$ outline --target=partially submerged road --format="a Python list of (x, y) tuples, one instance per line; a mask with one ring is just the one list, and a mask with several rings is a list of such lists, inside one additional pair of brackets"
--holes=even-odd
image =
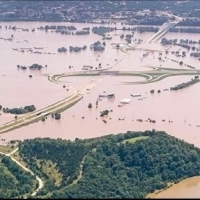
[(54, 114), (57, 112), (61, 112), (67, 109), (75, 104), (84, 97), (83, 96), (83, 95), (86, 89), (93, 81), (90, 82), (90, 83), (85, 86), (84, 86), (79, 90), (75, 91), (72, 95), (56, 103), (44, 108), (25, 115), (9, 122), (2, 125), (0, 125), (0, 134), (3, 133), (19, 128), (38, 121), (47, 116), (54, 113)]
[(154, 82), (159, 81), (163, 79), (171, 76), (188, 75), (199, 75), (200, 73), (200, 71), (196, 69), (179, 69), (171, 68), (153, 67), (148, 67), (152, 69), (151, 70), (145, 71), (109, 71), (111, 70), (98, 72), (96, 71), (92, 71), (89, 73), (87, 73), (80, 71), (73, 74), (74, 73), (58, 74), (56, 76), (56, 74), (50, 77), (50, 81), (57, 83), (61, 83), (60, 79), (65, 77), (74, 76), (98, 76), (96, 77), (103, 75), (122, 76), (138, 76), (143, 77), (147, 80), (142, 81), (132, 82), (123, 82), (121, 83), (132, 84), (145, 84)]
[(58, 102), (43, 109), (36, 111), (35, 111), (30, 114), (26, 114), (26, 115), (15, 120), (9, 122), (0, 126), (0, 134), (3, 133), (10, 131), (35, 122), (40, 120), (45, 117), (60, 110), (62, 110), (66, 109), (70, 107), (79, 101), (83, 97), (81, 94), (77, 93), (71, 96), (64, 99)]

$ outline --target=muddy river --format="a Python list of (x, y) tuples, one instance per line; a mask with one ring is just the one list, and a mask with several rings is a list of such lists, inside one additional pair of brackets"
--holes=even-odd
[(149, 198), (199, 198), (200, 196), (200, 177), (198, 176), (194, 176), (196, 177), (189, 178), (182, 181), (177, 184), (175, 184), (168, 189), (156, 194), (157, 193), (153, 193), (147, 196)]
[[(39, 122), (2, 135), (1, 137), (7, 139), (21, 139), (38, 137), (39, 136), (71, 139), (93, 137), (113, 133), (124, 132), (128, 130), (143, 130), (150, 129), (163, 130), (169, 133), (194, 144), (200, 147), (199, 127), (196, 126), (200, 124), (200, 114), (197, 109), (200, 96), (199, 84), (177, 91), (163, 91), (164, 89), (169, 88), (185, 81), (189, 81), (194, 76), (183, 76), (171, 77), (155, 83), (139, 85), (121, 85), (125, 81), (129, 82), (143, 80), (143, 78), (135, 77), (117, 77), (111, 76), (89, 77), (70, 77), (62, 79), (63, 84), (56, 84), (48, 81), (44, 74), (52, 74), (72, 72), (81, 69), (83, 65), (90, 65), (97, 68), (100, 62), (103, 68), (112, 67), (112, 70), (134, 71), (142, 71), (149, 70), (148, 66), (175, 68), (185, 68), (169, 60), (162, 62), (158, 61), (159, 53), (151, 53), (146, 58), (142, 58), (144, 51), (130, 51), (126, 54), (118, 50), (113, 49), (111, 43), (120, 42), (126, 42), (120, 39), (120, 35), (123, 32), (119, 30), (111, 33), (112, 40), (106, 41), (106, 50), (102, 53), (93, 52), (89, 48), (90, 44), (102, 39), (100, 36), (93, 34), (84, 36), (68, 35), (62, 35), (58, 33), (44, 32), (46, 31), (26, 32), (19, 30), (15, 31), (5, 28), (6, 25), (16, 26), (20, 28), (27, 28), (31, 29), (46, 25), (46, 23), (1, 23), (2, 28), (0, 34), (2, 38), (8, 38), (13, 34), (14, 41), (0, 40), (1, 50), (0, 69), (1, 67), (0, 86), (1, 95), (0, 100), (2, 107), (20, 107), (33, 104), (39, 109), (51, 104), (71, 94), (73, 90), (78, 88), (94, 79), (93, 88), (85, 94), (83, 100), (62, 114), (62, 121), (56, 121), (50, 118), (45, 123)], [(87, 109), (89, 103), (95, 104), (98, 95), (104, 92), (111, 93), (115, 93), (116, 98), (112, 101), (104, 98), (99, 103), (98, 108)], [(87, 45), (88, 49), (79, 53), (57, 53), (58, 47), (80, 46)], [(34, 63), (43, 64), (48, 66), (40, 71), (32, 71), (28, 70), (24, 71), (17, 69), (17, 65), (29, 66)], [(12, 49), (21, 48), (33, 48), (39, 46), (45, 48), (40, 50), (44, 54), (32, 54), (26, 51), (22, 53)], [(103, 123), (99, 116), (104, 109), (112, 109), (107, 124)], [(134, 38), (146, 41), (154, 33), (135, 33)], [(0, 123), (2, 124), (14, 118), (12, 115), (2, 113), (0, 117)], [(178, 34), (178, 38), (182, 39), (191, 38), (198, 40), (198, 34)], [(74, 25), (79, 31), (84, 27), (100, 26), (92, 24), (62, 24), (63, 25)], [(118, 107), (119, 101), (124, 98), (132, 98), (131, 103), (122, 107)], [(183, 60), (198, 68), (198, 60), (192, 59), (188, 55)], [(164, 50), (164, 48), (158, 43), (156, 44), (150, 44), (148, 48)], [(131, 93), (139, 93), (146, 98), (140, 102), (137, 97), (131, 97)], [(149, 95), (150, 89), (161, 90), (160, 94)], [(144, 121), (149, 118), (155, 119), (157, 124), (150, 124)], [(171, 38), (177, 38), (177, 34), (169, 33), (164, 37)], [(136, 122), (139, 118), (143, 119), (143, 122)], [(32, 79), (28, 77), (30, 74), (34, 75)], [(69, 91), (63, 88), (65, 84)], [(170, 119), (174, 123), (167, 123)], [(175, 57), (169, 54), (168, 57)], [(124, 118), (124, 120), (119, 120), (119, 118)], [(69, 69), (70, 64), (73, 68)], [(81, 119), (84, 115), (85, 119)]]
[[(93, 81), (93, 87), (85, 93), (84, 98), (78, 103), (67, 111), (63, 112), (60, 121), (56, 121), (49, 116), (45, 122), (41, 121), (1, 135), (0, 138), (8, 140), (15, 139), (25, 139), (39, 137), (45, 137), (71, 139), (80, 138), (90, 138), (110, 134), (115, 134), (125, 132), (129, 130), (142, 131), (149, 129), (161, 130), (195, 145), (200, 147), (200, 114), (199, 110), (200, 94), (200, 84), (196, 84), (184, 89), (176, 91), (162, 91), (180, 83), (188, 81), (195, 76), (182, 76), (170, 77), (154, 83), (138, 85), (123, 85), (122, 82), (130, 82), (143, 80), (143, 78), (130, 76), (113, 76), (107, 75), (91, 77), (74, 77), (62, 78), (63, 83), (59, 84), (51, 83), (44, 74), (55, 74), (71, 72), (82, 69), (83, 65), (90, 65), (94, 67), (98, 67), (100, 62), (103, 68), (111, 67), (112, 70), (133, 71), (142, 71), (149, 70), (148, 66), (172, 68), (186, 68), (170, 61), (170, 59), (183, 60), (183, 62), (200, 69), (198, 59), (191, 58), (188, 53), (186, 57), (181, 59), (169, 54), (169, 59), (161, 62), (158, 60), (159, 54), (155, 52), (150, 53), (146, 58), (142, 58), (145, 51), (131, 51), (127, 54), (119, 50), (113, 49), (111, 43), (125, 43), (125, 40), (120, 39), (120, 35), (130, 33), (119, 30), (110, 33), (112, 40), (106, 40), (106, 46), (105, 51), (101, 53), (91, 51), (89, 47), (92, 43), (103, 40), (100, 36), (94, 34), (77, 36), (75, 35), (62, 35), (58, 33), (46, 32), (45, 31), (27, 32), (20, 30), (15, 31), (5, 28), (6, 25), (16, 26), (20, 28), (26, 28), (31, 29), (46, 25), (48, 23), (0, 23), (1, 27), (0, 32), (0, 47), (0, 105), (6, 108), (21, 107), (34, 104), (38, 110), (39, 109), (54, 103), (72, 94), (74, 90), (79, 88), (83, 85)], [(187, 39), (199, 40), (199, 34), (167, 33), (166, 38), (175, 39)], [(80, 46), (87, 45), (87, 49), (78, 53), (57, 53), (58, 47)], [(39, 71), (19, 70), (16, 65), (29, 66), (35, 63), (48, 66)], [(105, 93), (115, 93), (115, 99), (111, 100), (104, 98), (99, 102), (98, 109), (95, 105), (98, 95)], [(34, 54), (26, 51), (20, 52), (12, 49), (27, 48), (33, 48), (36, 47), (43, 47), (42, 54)], [(134, 33), (134, 39), (140, 39), (144, 41), (151, 37), (154, 33)], [(15, 116), (1, 112), (0, 120), (0, 124), (13, 120)], [(104, 123), (100, 117), (100, 112), (106, 109), (113, 110), (106, 119), (107, 123)], [(92, 24), (68, 24), (62, 23), (64, 25), (73, 25), (79, 30), (85, 27), (101, 26)], [(191, 195), (197, 195), (199, 186), (194, 184), (187, 192)], [(148, 48), (156, 50), (165, 50), (159, 43), (148, 45)], [(131, 103), (120, 107), (118, 106), (123, 98), (131, 98)], [(178, 186), (173, 186), (166, 197), (175, 197), (173, 191), (176, 191)], [(131, 93), (140, 93), (144, 99), (139, 101), (137, 97), (131, 97)], [(181, 189), (181, 196), (188, 197), (185, 192), (188, 184), (183, 184), (185, 188)], [(146, 121), (149, 118), (156, 120), (155, 125)], [(173, 50), (186, 51), (178, 47), (173, 47)], [(13, 34), (13, 41), (3, 40), (12, 36)], [(155, 89), (155, 94), (150, 94), (150, 89)], [(88, 109), (89, 102), (93, 105), (92, 109)], [(144, 122), (138, 122), (137, 119), (142, 119)], [(54, 24), (61, 24), (61, 23), (49, 23), (49, 25)], [(74, 67), (69, 70), (69, 65)], [(30, 73), (34, 78), (29, 78)], [(165, 192), (158, 194), (163, 196)], [(120, 24), (116, 26), (123, 28)], [(161, 89), (161, 93), (156, 92)], [(62, 87), (66, 84), (66, 88)], [(172, 123), (168, 123), (169, 119)]]

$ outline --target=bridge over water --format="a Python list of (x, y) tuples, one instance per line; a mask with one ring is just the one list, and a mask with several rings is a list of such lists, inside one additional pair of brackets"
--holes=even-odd
[(184, 19), (177, 16), (175, 16), (171, 14), (166, 13), (164, 13), (170, 17), (174, 17), (176, 19), (173, 21), (167, 22), (163, 24), (160, 28), (157, 33), (155, 33), (152, 37), (148, 39), (145, 43), (154, 43), (156, 42), (168, 32), (170, 28), (174, 27), (176, 25), (181, 21)]

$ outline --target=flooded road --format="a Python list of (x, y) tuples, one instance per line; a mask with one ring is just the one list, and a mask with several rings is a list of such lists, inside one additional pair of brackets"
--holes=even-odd
[[(170, 53), (166, 55), (163, 53), (162, 57), (164, 61), (159, 61), (160, 54), (155, 52), (150, 52), (147, 57), (143, 57), (144, 50), (130, 51), (126, 55), (124, 52), (112, 48), (112, 43), (125, 43), (125, 40), (120, 39), (121, 34), (130, 34), (131, 32), (118, 30), (110, 33), (112, 40), (106, 40), (106, 46), (105, 51), (101, 53), (91, 51), (89, 47), (93, 43), (97, 41), (103, 41), (101, 37), (94, 34), (77, 36), (75, 35), (62, 35), (58, 33), (54, 33), (42, 31), (32, 32), (15, 31), (4, 28), (8, 25), (32, 29), (47, 25), (73, 25), (79, 30), (86, 27), (102, 26), (93, 24), (49, 23), (30, 22), (10, 23), (5, 23), (1, 23), (0, 38), (9, 38), (13, 35), (13, 41), (0, 39), (1, 48), (0, 53), (0, 103), (4, 108), (23, 107), (27, 105), (35, 105), (37, 109), (43, 108), (69, 96), (75, 90), (92, 81), (94, 81), (93, 87), (86, 92), (83, 99), (68, 110), (62, 113), (60, 121), (53, 119), (49, 116), (45, 122), (41, 121), (4, 134), (0, 135), (1, 139), (9, 140), (16, 139), (23, 140), (38, 137), (60, 138), (73, 140), (76, 138), (89, 138), (112, 134), (123, 133), (129, 131), (141, 131), (154, 129), (162, 131), (200, 147), (200, 114), (199, 110), (200, 94), (200, 85), (199, 83), (178, 91), (164, 91), (164, 90), (181, 83), (190, 81), (195, 76), (180, 76), (170, 77), (154, 83), (138, 85), (123, 85), (122, 82), (131, 82), (145, 80), (141, 77), (127, 76), (116, 76), (104, 75), (100, 77), (67, 77), (60, 79), (63, 83), (57, 84), (50, 82), (45, 74), (57, 74), (80, 71), (84, 65), (90, 65), (94, 68), (98, 67), (100, 63), (103, 68), (107, 68), (111, 67), (111, 70), (134, 71), (143, 71), (150, 70), (149, 66), (154, 67), (160, 67), (185, 69), (186, 67), (170, 60), (175, 59), (191, 65), (200, 70), (198, 59), (190, 58), (190, 51), (185, 58), (178, 58)], [(192, 197), (190, 198), (200, 197), (199, 190), (200, 178), (194, 178), (173, 186), (169, 189), (155, 196), (159, 198), (166, 197)], [(168, 33), (165, 37), (168, 39), (188, 39), (199, 40), (198, 34)], [(78, 53), (58, 53), (57, 49), (61, 47), (78, 46), (82, 46), (87, 44), (87, 49)], [(17, 69), (17, 65), (29, 66), (35, 63), (48, 66), (39, 71), (23, 70)], [(18, 48), (33, 48), (38, 46), (43, 47), (42, 54), (34, 54), (25, 50), (24, 53), (12, 50)], [(140, 39), (144, 41), (150, 38), (155, 33), (139, 33), (135, 32), (133, 39)], [(14, 115), (4, 114), (1, 110), (0, 124), (3, 124), (14, 119)], [(115, 93), (115, 99), (102, 98), (98, 102), (98, 107), (96, 108), (96, 100), (100, 94), (108, 94)], [(104, 110), (111, 110), (105, 124), (101, 119), (100, 114)], [(158, 43), (152, 44), (147, 48), (155, 50), (164, 50), (166, 49)], [(130, 98), (132, 103), (119, 107), (120, 101), (124, 98)], [(186, 51), (180, 47), (174, 47), (168, 50), (179, 51)], [(130, 97), (134, 93), (139, 93), (144, 100), (139, 100), (140, 97)], [(149, 118), (156, 120), (156, 123), (150, 123), (145, 121)], [(155, 89), (155, 94), (150, 94), (150, 89)], [(87, 107), (90, 102), (94, 106), (90, 109)], [(144, 122), (138, 122), (137, 119), (142, 119)], [(120, 29), (124, 26), (117, 25)], [(115, 25), (105, 25), (114, 27)], [(34, 76), (29, 79), (29, 75)], [(156, 92), (161, 89), (161, 93)], [(73, 66), (70, 70), (69, 66)]]
[[(144, 71), (149, 70), (148, 66), (175, 68), (187, 68), (184, 66), (180, 66), (169, 59), (162, 62), (158, 61), (159, 54), (151, 52), (147, 57), (143, 58), (144, 51), (131, 51), (127, 54), (112, 48), (112, 43), (119, 42), (126, 43), (120, 37), (121, 34), (127, 34), (131, 32), (118, 30), (110, 33), (113, 40), (106, 40), (106, 47), (104, 53), (94, 52), (89, 49), (90, 44), (102, 40), (100, 36), (94, 34), (77, 36), (75, 35), (62, 35), (58, 33), (54, 33), (42, 31), (30, 32), (16, 31), (5, 29), (5, 25), (10, 26), (8, 25), (32, 29), (45, 25), (49, 23), (24, 23), (1, 23), (0, 37), (4, 38), (8, 38), (13, 34), (15, 39), (11, 41), (0, 40), (1, 49), (0, 59), (0, 67), (1, 71), (0, 78), (0, 103), (4, 108), (21, 107), (33, 104), (39, 109), (54, 103), (70, 95), (73, 91), (88, 83), (93, 79), (98, 79), (91, 90), (88, 90), (80, 102), (68, 110), (62, 113), (62, 117), (61, 121), (56, 121), (50, 117), (44, 122), (40, 122), (0, 135), (7, 140), (14, 139), (22, 139), (38, 137), (43, 137), (64, 138), (69, 139), (94, 137), (114, 133), (125, 132), (129, 130), (145, 130), (149, 129), (164, 130), (170, 134), (194, 144), (200, 147), (199, 124), (200, 126), (200, 113), (198, 109), (200, 98), (200, 84), (196, 84), (190, 87), (177, 91), (162, 91), (165, 89), (190, 80), (193, 76), (183, 76), (171, 77), (158, 82), (142, 85), (121, 85), (124, 81), (128, 82), (143, 80), (145, 79), (140, 77), (123, 76), (80, 77), (68, 77), (62, 78), (63, 84), (56, 84), (49, 81), (44, 74), (54, 74), (80, 71), (84, 65), (90, 65), (94, 67), (98, 67), (100, 62), (103, 68), (112, 67), (112, 70), (135, 71)], [(79, 46), (88, 45), (87, 50), (77, 53), (57, 53), (59, 47)], [(17, 65), (29, 66), (36, 63), (48, 66), (39, 71), (32, 71), (28, 69), (25, 71), (17, 69)], [(38, 46), (45, 47), (41, 51), (44, 54), (35, 54), (25, 51), (24, 53), (13, 50), (13, 48), (32, 48)], [(98, 109), (95, 105), (98, 96), (104, 92), (109, 93), (115, 93), (115, 100), (110, 100), (103, 98), (98, 104)], [(141, 34), (134, 32), (134, 38), (146, 41), (154, 33), (145, 33)], [(104, 109), (113, 110), (110, 114), (105, 124), (99, 116)], [(10, 121), (15, 117), (1, 112), (0, 120), (0, 124)], [(62, 25), (74, 25), (79, 31), (84, 27), (102, 26), (91, 24), (66, 24), (62, 23)], [(198, 34), (178, 34), (179, 39), (192, 38), (198, 40)], [(182, 61), (189, 62), (199, 68), (199, 61), (192, 59), (187, 55)], [(131, 98), (131, 103), (122, 107), (118, 107), (120, 100), (124, 98)], [(131, 93), (139, 93), (146, 99), (138, 100), (138, 97), (131, 97)], [(157, 49), (164, 50), (164, 48), (158, 44), (152, 44), (151, 49)], [(169, 38), (177, 38), (177, 34), (173, 33), (169, 33), (164, 37)], [(146, 121), (149, 118), (156, 120), (155, 125)], [(88, 103), (93, 103), (93, 109), (88, 109)], [(155, 94), (150, 94), (150, 89), (155, 89)], [(175, 58), (170, 53), (168, 58)], [(138, 122), (137, 119), (142, 119), (144, 122)], [(27, 76), (33, 75), (32, 80)], [(157, 90), (161, 90), (161, 93), (157, 94)], [(69, 66), (74, 66), (70, 70)], [(67, 88), (62, 88), (64, 84)], [(169, 120), (174, 123), (168, 123)]]

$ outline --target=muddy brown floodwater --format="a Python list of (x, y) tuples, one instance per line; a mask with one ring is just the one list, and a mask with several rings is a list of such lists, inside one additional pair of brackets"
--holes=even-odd
[[(146, 58), (142, 58), (145, 51), (130, 51), (126, 54), (118, 50), (113, 49), (111, 43), (115, 43), (119, 42), (126, 43), (119, 37), (122, 33), (126, 34), (131, 32), (118, 30), (111, 33), (112, 40), (106, 41), (106, 48), (104, 52), (92, 52), (89, 47), (93, 43), (97, 41), (102, 41), (101, 37), (93, 34), (80, 36), (72, 35), (61, 35), (61, 34), (42, 31), (31, 32), (16, 31), (5, 29), (5, 25), (16, 26), (22, 28), (36, 28), (41, 26), (58, 24), (61, 25), (74, 25), (79, 30), (85, 27), (101, 26), (93, 24), (49, 23), (41, 23), (29, 22), (27, 23), (7, 22), (5, 23), (0, 23), (1, 27), (0, 32), (1, 38), (8, 38), (14, 35), (14, 41), (8, 41), (0, 38), (0, 106), (11, 108), (34, 104), (38, 110), (39, 109), (54, 103), (72, 94), (74, 90), (80, 88), (83, 84), (87, 84), (93, 80), (93, 87), (84, 94), (84, 98), (74, 106), (62, 113), (61, 120), (57, 121), (50, 117), (44, 122), (41, 121), (1, 135), (0, 138), (7, 140), (18, 139), (23, 140), (38, 137), (45, 137), (69, 139), (73, 140), (76, 138), (90, 138), (110, 134), (115, 134), (125, 132), (129, 130), (136, 131), (141, 131), (152, 129), (165, 131), (169, 134), (200, 147), (200, 114), (199, 110), (200, 94), (200, 84), (196, 84), (184, 89), (176, 91), (162, 91), (183, 82), (188, 81), (195, 76), (183, 76), (171, 77), (155, 83), (139, 85), (122, 85), (121, 83), (125, 81), (129, 82), (134, 81), (145, 80), (143, 78), (127, 76), (124, 77), (120, 76), (116, 77), (107, 75), (96, 77), (67, 77), (61, 79), (64, 83), (58, 84), (50, 82), (44, 74), (54, 74), (72, 72), (81, 69), (83, 65), (90, 65), (94, 67), (98, 67), (100, 62), (103, 68), (112, 67), (112, 70), (135, 71), (142, 71), (149, 70), (147, 66), (163, 67), (170, 68), (186, 68), (168, 60), (161, 62), (158, 60), (159, 54), (151, 52)], [(179, 191), (180, 197), (193, 197), (194, 194), (198, 196), (199, 185), (188, 187), (189, 183), (193, 183), (189, 179), (185, 182), (179, 184), (182, 186), (174, 186), (165, 192), (158, 194), (167, 197), (175, 197), (174, 191)], [(87, 50), (77, 53), (57, 53), (58, 47), (80, 46), (87, 45)], [(199, 40), (198, 34), (171, 33), (167, 33), (166, 38), (171, 39), (188, 39)], [(178, 60), (200, 69), (199, 60), (189, 57), (190, 51), (185, 58), (177, 58), (169, 53), (167, 57)], [(22, 71), (17, 69), (17, 65), (29, 66), (36, 63), (48, 66), (39, 72), (30, 70)], [(23, 53), (12, 49), (19, 48), (35, 48), (33, 47), (45, 47), (40, 51), (44, 54), (32, 54), (26, 51)], [(95, 103), (99, 94), (103, 94), (104, 90), (107, 93), (115, 93), (116, 97), (113, 101), (103, 97), (96, 109)], [(144, 41), (151, 37), (154, 33), (145, 33), (141, 34), (134, 32), (134, 39), (140, 39)], [(0, 120), (0, 125), (15, 118), (13, 115), (1, 113)], [(113, 110), (106, 119), (107, 123), (104, 123), (100, 117), (100, 111), (106, 110)], [(166, 50), (159, 43), (144, 46), (149, 49), (160, 50)], [(131, 98), (131, 103), (122, 107), (118, 107), (120, 100), (124, 98)], [(131, 93), (139, 93), (146, 99), (138, 100), (138, 97), (131, 97)], [(145, 122), (149, 118), (156, 120), (155, 124)], [(170, 49), (184, 51), (186, 51), (180, 47), (174, 47)], [(93, 109), (88, 109), (89, 102), (93, 105)], [(155, 94), (150, 94), (150, 89), (155, 89)], [(28, 77), (30, 74), (34, 75), (32, 79)], [(137, 119), (143, 119), (143, 122), (138, 122)], [(161, 93), (157, 94), (157, 90), (161, 90)], [(116, 26), (123, 28), (120, 24)], [(70, 64), (73, 68), (69, 69)], [(174, 123), (168, 123), (169, 120)], [(66, 88), (62, 87), (66, 84)]]
[(200, 176), (194, 176), (196, 177), (189, 178), (182, 181), (177, 184), (175, 184), (168, 189), (161, 192), (157, 194), (155, 193), (150, 194), (146, 197), (151, 198), (199, 198), (200, 196)]
[[(196, 84), (190, 87), (177, 91), (162, 91), (185, 81), (189, 81), (194, 76), (183, 76), (171, 77), (158, 82), (142, 85), (122, 85), (122, 81), (138, 81), (144, 79), (139, 77), (117, 77), (111, 76), (89, 77), (68, 77), (62, 78), (63, 84), (56, 84), (48, 81), (44, 74), (54, 74), (72, 72), (81, 69), (83, 65), (91, 65), (97, 68), (100, 62), (103, 67), (113, 67), (112, 70), (134, 71), (142, 71), (149, 70), (147, 66), (159, 66), (171, 68), (185, 68), (169, 60), (165, 60), (165, 62), (159, 62), (158, 57), (158, 53), (150, 53), (147, 57), (142, 59), (144, 51), (130, 51), (127, 55), (121, 51), (113, 49), (111, 43), (125, 41), (120, 39), (121, 30), (110, 33), (113, 37), (111, 41), (106, 41), (106, 50), (102, 53), (92, 52), (89, 48), (90, 44), (102, 39), (100, 36), (92, 34), (83, 36), (67, 35), (42, 31), (30, 32), (23, 32), (21, 29), (16, 31), (5, 29), (5, 25), (31, 29), (46, 25), (47, 23), (11, 23), (1, 23), (2, 28), (0, 32), (2, 38), (8, 38), (13, 34), (15, 39), (11, 42), (0, 39), (1, 50), (0, 69), (1, 67), (0, 82), (0, 104), (4, 107), (21, 107), (27, 105), (33, 104), (39, 109), (58, 101), (63, 98), (70, 95), (76, 89), (94, 80), (93, 88), (85, 94), (83, 100), (68, 110), (62, 113), (62, 121), (53, 120), (50, 116), (45, 122), (39, 122), (1, 135), (0, 137), (7, 140), (14, 139), (22, 139), (38, 137), (43, 137), (64, 138), (69, 139), (94, 137), (114, 133), (125, 132), (128, 130), (144, 130), (149, 129), (164, 130), (170, 134), (194, 144), (200, 146), (199, 126), (200, 124), (200, 113), (198, 109), (200, 97), (200, 84)], [(87, 45), (88, 49), (79, 53), (57, 53), (58, 47), (80, 46)], [(26, 51), (23, 53), (13, 50), (12, 48), (32, 48), (40, 46), (44, 47), (43, 52), (50, 52), (56, 54), (32, 54)], [(40, 71), (22, 71), (17, 69), (17, 64), (22, 65), (30, 65), (35, 63), (48, 66)], [(98, 95), (104, 92), (111, 93), (115, 93), (116, 97), (113, 101), (103, 98), (99, 103), (98, 109), (94, 106)], [(164, 37), (181, 39), (192, 38), (198, 40), (198, 36), (194, 34), (179, 34), (169, 33)], [(99, 116), (104, 109), (113, 110), (109, 115), (106, 125)], [(154, 33), (135, 33), (133, 37), (145, 41)], [(15, 116), (3, 113), (0, 117), (0, 124), (12, 120)], [(183, 61), (199, 68), (198, 60), (192, 59), (188, 54)], [(71, 24), (59, 23), (63, 25), (74, 25), (79, 30), (85, 27), (100, 26), (92, 24)], [(132, 98), (131, 103), (122, 107), (118, 107), (119, 101), (124, 98)], [(159, 43), (147, 45), (148, 48), (154, 49), (165, 50)], [(139, 101), (137, 97), (131, 97), (131, 93), (139, 93), (147, 98)], [(161, 90), (160, 95), (156, 92), (153, 96), (148, 92), (152, 89)], [(156, 120), (154, 125), (144, 121), (149, 118)], [(88, 109), (88, 103), (93, 103), (93, 109)], [(136, 122), (139, 118), (143, 119), (143, 122)], [(30, 74), (34, 75), (32, 79), (27, 76)], [(170, 53), (168, 57), (175, 58)], [(173, 50), (180, 50), (175, 46)], [(170, 119), (174, 123), (167, 123)], [(70, 91), (65, 91), (67, 87)], [(70, 64), (73, 68), (69, 69)], [(66, 84), (66, 88), (62, 87)], [(81, 119), (84, 115), (85, 119)], [(127, 31), (124, 33), (131, 33)]]

